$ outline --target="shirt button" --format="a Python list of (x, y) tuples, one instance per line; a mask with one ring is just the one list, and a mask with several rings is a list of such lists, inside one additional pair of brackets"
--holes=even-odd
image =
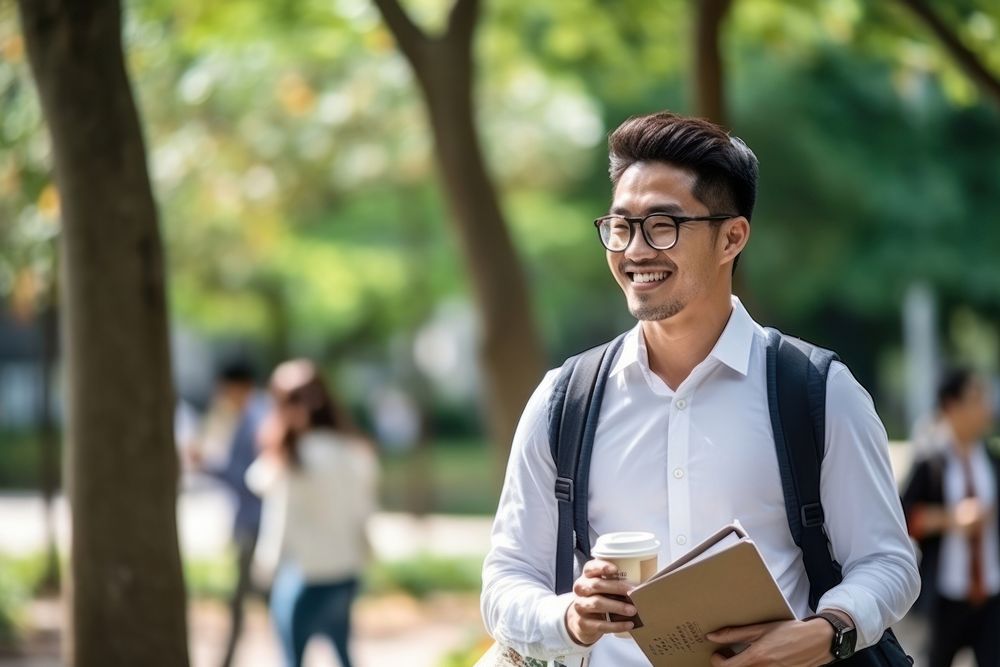
[(678, 479), (682, 479), (684, 477), (684, 473), (683, 469), (679, 468), (676, 468), (673, 472), (673, 474), (674, 478)]
[(677, 544), (682, 546), (686, 544), (687, 543), (687, 539), (685, 535), (678, 535), (676, 539)]
[(676, 405), (677, 409), (682, 410), (686, 408), (687, 404), (686, 400), (682, 398), (676, 401)]

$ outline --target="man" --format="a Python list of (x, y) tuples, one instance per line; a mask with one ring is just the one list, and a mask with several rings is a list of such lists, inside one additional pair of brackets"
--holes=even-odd
[[(610, 137), (610, 171), (614, 194), (610, 214), (595, 221), (611, 269), (638, 324), (626, 337), (607, 381), (593, 448), (589, 488), (589, 517), (593, 535), (622, 530), (649, 531), (661, 538), (660, 565), (672, 561), (735, 517), (749, 531), (798, 619), (810, 616), (807, 576), (788, 527), (768, 408), (765, 374), (766, 335), (732, 294), (732, 271), (748, 241), (757, 181), (757, 159), (745, 144), (709, 122), (661, 113), (627, 120)], [(829, 617), (726, 629), (708, 635), (719, 645), (750, 644), (745, 652), (728, 659), (717, 653), (712, 664), (811, 666), (830, 662), (835, 621), (856, 629), (859, 649), (873, 644), (910, 606), (918, 591), (918, 575), (889, 464), (886, 435), (869, 396), (841, 363), (834, 363), (828, 377), (825, 445), (820, 494), (834, 556), (843, 567), (844, 580), (821, 598), (818, 610)], [(612, 564), (596, 559), (582, 565), (571, 594), (553, 594), (558, 506), (553, 494), (555, 471), (547, 438), (547, 403), (558, 371), (548, 373), (529, 401), (518, 426), (484, 571), (482, 610), (487, 629), (499, 642), (532, 657), (579, 665), (588, 655), (591, 667), (649, 665), (635, 641), (606, 635), (631, 629), (631, 622), (608, 622), (606, 613), (633, 615), (632, 605), (609, 597), (629, 592)]]
[(915, 464), (903, 497), (909, 531), (922, 548), (921, 575), (931, 626), (929, 667), (949, 667), (958, 651), (965, 646), (972, 647), (979, 667), (1000, 665), (1000, 544), (1000, 529), (997, 524), (998, 480), (1000, 476), (1000, 461), (988, 452), (982, 441), (992, 423), (993, 411), (990, 394), (983, 379), (967, 369), (955, 369), (945, 374), (938, 390), (938, 432), (942, 439), (937, 451)]
[(225, 652), (221, 663), (223, 667), (228, 667), (232, 662), (237, 642), (242, 631), (244, 616), (244, 600), (251, 587), (251, 566), (259, 530), (261, 514), (261, 502), (259, 497), (248, 489), (244, 479), (247, 470), (256, 457), (258, 430), (269, 409), (269, 402), (266, 394), (256, 388), (253, 368), (244, 362), (234, 361), (221, 366), (216, 381), (216, 399), (218, 407), (236, 416), (226, 463), (218, 467), (205, 467), (204, 471), (224, 483), (233, 496), (235, 503), (233, 530), (233, 540), (237, 553), (237, 579), (230, 603), (231, 626)]

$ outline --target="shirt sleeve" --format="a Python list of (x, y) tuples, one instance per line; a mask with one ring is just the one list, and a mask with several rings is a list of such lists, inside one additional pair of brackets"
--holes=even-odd
[(822, 464), (821, 497), (833, 554), (842, 567), (844, 577), (842, 583), (828, 591), (819, 601), (819, 609), (838, 609), (852, 616), (858, 632), (858, 649), (877, 644), (885, 629), (902, 618), (916, 599), (920, 585), (914, 550), (908, 536), (889, 456), (887, 436), (869, 395), (842, 363), (835, 362), (828, 375), (826, 421), (826, 453)]
[(556, 472), (548, 444), (547, 406), (558, 371), (550, 371), (528, 401), (515, 433), (503, 488), (492, 531), (491, 548), (484, 562), (481, 609), (486, 629), (500, 644), (513, 648), (523, 655), (543, 660), (578, 657), (590, 653), (590, 648), (578, 645), (571, 638), (565, 625), (565, 613), (573, 597), (572, 593), (558, 595), (554, 594), (558, 511), (554, 493)]

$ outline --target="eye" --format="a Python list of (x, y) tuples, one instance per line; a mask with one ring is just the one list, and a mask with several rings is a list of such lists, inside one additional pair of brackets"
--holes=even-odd
[(623, 233), (628, 234), (629, 232), (630, 226), (628, 222), (622, 218), (614, 218), (609, 221), (609, 225), (612, 233), (618, 234)]
[(653, 232), (662, 231), (673, 228), (673, 220), (666, 216), (657, 215), (649, 217), (646, 222), (647, 229)]

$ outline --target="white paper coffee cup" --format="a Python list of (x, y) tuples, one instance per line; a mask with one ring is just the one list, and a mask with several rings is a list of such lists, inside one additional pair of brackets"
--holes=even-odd
[[(643, 583), (655, 574), (658, 568), (658, 556), (661, 544), (654, 534), (648, 532), (628, 531), (607, 533), (599, 536), (591, 550), (592, 556), (615, 564), (618, 569), (617, 579), (636, 585)], [(610, 614), (608, 620), (633, 620), (627, 617)], [(629, 637), (629, 633), (615, 633), (619, 637)]]

